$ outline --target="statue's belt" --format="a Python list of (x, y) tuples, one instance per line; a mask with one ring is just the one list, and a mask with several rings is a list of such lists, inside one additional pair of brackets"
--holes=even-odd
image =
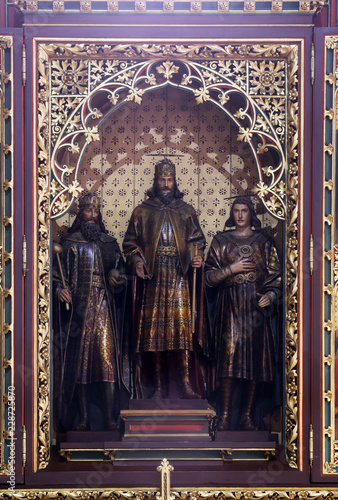
[(257, 272), (253, 271), (245, 273), (241, 273), (228, 277), (225, 281), (225, 285), (228, 286), (235, 284), (252, 283), (258, 280), (259, 277)]
[(178, 251), (176, 247), (177, 246), (158, 246), (156, 250), (156, 257), (158, 256), (162, 256), (177, 257), (178, 255)]

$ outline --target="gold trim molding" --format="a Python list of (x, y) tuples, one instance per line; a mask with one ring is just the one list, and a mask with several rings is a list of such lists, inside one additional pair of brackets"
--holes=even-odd
[[(338, 498), (338, 488), (323, 489), (319, 488), (304, 488), (284, 489), (280, 488), (272, 489), (256, 489), (250, 488), (244, 489), (240, 488), (214, 489), (210, 490), (204, 489), (175, 488), (170, 490), (170, 499), (175, 500), (219, 500), (225, 499), (234, 500), (261, 500), (276, 499), (293, 500), (297, 499), (308, 500), (321, 500)], [(108, 499), (113, 500), (162, 500), (159, 489), (145, 489), (123, 490), (101, 489), (97, 490), (89, 489), (62, 489), (53, 490), (51, 489), (46, 490), (36, 489), (16, 489), (14, 493), (6, 490), (6, 499), (11, 500), (21, 500), (24, 498), (31, 500), (80, 500), (87, 499), (104, 500)]]
[[(102, 119), (99, 110), (91, 109), (89, 99), (98, 88), (107, 91), (112, 106), (121, 105), (120, 95), (139, 104), (146, 89), (169, 85), (175, 75), (183, 75), (179, 86), (193, 93), (198, 104), (209, 100), (225, 111), (229, 92), (235, 91), (249, 104), (231, 117), (238, 126), (238, 140), (250, 143), (254, 136), (256, 141), (252, 147), (257, 159), (272, 146), (280, 159), (277, 167), (262, 168), (255, 190), (269, 212), (277, 219), (285, 221), (285, 239), (288, 243), (285, 249), (286, 282), (285, 287), (286, 318), (285, 331), (285, 366), (286, 380), (285, 403), (285, 452), (290, 468), (301, 467), (300, 400), (301, 369), (300, 358), (301, 334), (298, 323), (301, 294), (299, 286), (301, 235), (299, 231), (299, 175), (303, 166), (298, 163), (300, 142), (299, 103), (301, 99), (302, 77), (299, 67), (299, 57), (303, 57), (302, 40), (281, 44), (264, 41), (260, 43), (224, 42), (216, 44), (200, 43), (126, 43), (93, 40), (89, 43), (78, 43), (74, 39), (71, 43), (44, 43), (36, 40), (36, 51), (38, 91), (36, 98), (38, 166), (37, 221), (38, 246), (36, 257), (38, 268), (37, 285), (37, 356), (36, 377), (38, 392), (35, 404), (37, 411), (37, 433), (35, 469), (47, 468), (50, 456), (50, 330), (50, 220), (66, 212), (81, 192), (75, 169), (61, 164), (54, 170), (55, 151), (63, 147), (69, 147), (73, 154), (80, 155), (79, 145), (98, 140), (97, 129), (93, 125), (90, 129), (77, 113), (83, 108), (89, 111), (91, 120)], [(71, 112), (67, 118), (60, 117), (61, 126), (52, 126), (54, 108), (51, 104), (52, 97), (66, 99), (68, 95)], [(86, 76), (92, 65), (96, 81)], [(194, 88), (189, 86), (193, 80), (198, 82)], [(87, 87), (87, 81), (92, 81), (92, 87)]]
[(71, 0), (54, 0), (50, 8), (44, 0), (14, 0), (13, 2), (17, 9), (24, 13), (52, 13), (57, 14), (61, 12), (65, 14), (84, 13), (82, 14), (101, 13), (131, 13), (136, 12), (145, 14), (150, 13), (172, 13), (176, 15), (187, 13), (197, 14), (214, 13), (248, 13), (252, 14), (259, 13), (271, 13), (275, 12), (284, 13), (318, 14), (322, 9), (325, 4), (325, 0), (296, 0), (293, 2), (290, 0), (281, 0), (270, 2), (265, 1), (259, 2), (256, 0), (238, 0), (215, 2), (215, 8), (206, 0), (191, 0), (187, 2), (184, 0), (166, 0), (160, 3), (162, 7), (150, 0), (126, 0), (123, 2), (108, 0), (99, 2), (95, 0), (80, 0), (78, 9)]
[(338, 36), (325, 36), (324, 79), (323, 107), (324, 111), (323, 122), (323, 136), (325, 141), (322, 154), (324, 168), (323, 189), (323, 224), (322, 243), (323, 249), (322, 270), (323, 276), (322, 299), (322, 380), (321, 384), (322, 414), (322, 425), (321, 434), (322, 450), (321, 454), (323, 458), (321, 466), (323, 474), (333, 476), (338, 474), (338, 449), (336, 415), (338, 402), (336, 392), (337, 381), (336, 376), (337, 353), (338, 307), (338, 238), (336, 221), (338, 216), (336, 204), (337, 177), (336, 166), (337, 162), (336, 141), (338, 126), (337, 118), (338, 104), (337, 98), (338, 92), (337, 72), (338, 62)]
[(0, 353), (1, 362), (0, 377), (0, 453), (1, 457), (0, 468), (0, 475), (9, 475), (13, 469), (14, 464), (7, 460), (5, 452), (14, 441), (15, 437), (15, 423), (6, 424), (6, 416), (8, 422), (9, 412), (11, 412), (11, 423), (13, 419), (13, 393), (8, 391), (13, 389), (14, 373), (14, 291), (14, 240), (13, 201), (14, 193), (13, 189), (14, 165), (13, 109), (14, 93), (13, 70), (13, 36), (0, 36), (0, 132), (1, 148), (0, 165), (0, 213), (2, 218), (0, 236), (0, 326), (1, 330)]

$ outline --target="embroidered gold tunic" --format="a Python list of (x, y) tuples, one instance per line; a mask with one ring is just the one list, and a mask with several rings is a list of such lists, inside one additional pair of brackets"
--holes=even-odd
[(177, 248), (171, 224), (167, 213), (163, 222), (160, 236), (155, 255), (154, 273), (151, 280), (145, 282), (139, 321), (137, 342), (135, 348), (136, 352), (154, 351), (152, 352), (180, 349), (193, 350), (193, 340), (191, 326), (191, 309), (188, 279), (181, 270)]
[(101, 258), (98, 247), (94, 243), (93, 250), (93, 264), (92, 285), (90, 289), (86, 314), (83, 324), (83, 338), (80, 346), (79, 357), (79, 363), (77, 371), (77, 383), (86, 384), (94, 382), (117, 382), (116, 364), (115, 360), (116, 358), (113, 329), (105, 286)]

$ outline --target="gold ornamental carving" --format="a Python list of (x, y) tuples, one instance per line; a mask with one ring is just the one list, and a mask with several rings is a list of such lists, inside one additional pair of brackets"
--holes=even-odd
[(311, 2), (309, 1), (303, 1), (301, 0), (299, 4), (299, 11), (302, 12), (310, 12), (311, 8)]
[(337, 70), (338, 64), (338, 36), (325, 36), (324, 75), (323, 110), (323, 128), (325, 140), (322, 153), (323, 157), (324, 173), (322, 181), (323, 191), (323, 224), (322, 245), (323, 249), (322, 270), (324, 281), (322, 288), (322, 306), (325, 316), (322, 321), (321, 347), (323, 352), (321, 374), (322, 425), (321, 432), (322, 452), (323, 460), (322, 471), (323, 475), (337, 476), (338, 472), (337, 409), (338, 402), (337, 397), (337, 388), (338, 322), (338, 252), (337, 213), (337, 171), (336, 166), (337, 162), (336, 143), (337, 124), (338, 88)]
[[(270, 218), (284, 224), (287, 247), (285, 256), (286, 276), (285, 371), (286, 375), (285, 424), (286, 456), (290, 467), (298, 468), (300, 459), (299, 438), (299, 344), (300, 334), (298, 327), (299, 282), (298, 278), (299, 236), (298, 176), (301, 166), (298, 162), (299, 134), (298, 109), (299, 104), (298, 71), (299, 46), (295, 44), (251, 44), (233, 43), (211, 44), (111, 44), (106, 41), (101, 43), (64, 43), (58, 42), (38, 45), (39, 98), (37, 143), (38, 149), (38, 278), (39, 282), (38, 307), (38, 399), (36, 403), (38, 410), (36, 468), (43, 469), (48, 465), (50, 453), (50, 310), (50, 222), (66, 215), (84, 188), (78, 180), (80, 159), (86, 148), (95, 148), (101, 141), (99, 124), (122, 103), (131, 103), (137, 110), (152, 90), (174, 84), (188, 92), (196, 106), (210, 104), (229, 116), (236, 125), (238, 145), (250, 145), (258, 165), (257, 178), (251, 192), (261, 200)], [(204, 206), (200, 205), (201, 219), (207, 228), (209, 219), (217, 229), (214, 207), (209, 206), (215, 198), (211, 193)], [(181, 174), (186, 181), (188, 196), (203, 190), (207, 193), (208, 183), (196, 187), (188, 169), (182, 169)], [(260, 161), (272, 150), (279, 160), (273, 165), (261, 165)], [(106, 105), (99, 109), (91, 104), (96, 95), (107, 95)], [(230, 106), (233, 93), (239, 96), (246, 105), (240, 110)], [(73, 164), (63, 161), (63, 151), (73, 157)], [(238, 190), (246, 182), (254, 182), (248, 177), (247, 181), (239, 178)], [(128, 212), (120, 209), (121, 218), (127, 219)], [(118, 172), (125, 176), (126, 168), (122, 164)], [(89, 176), (86, 181), (91, 187), (95, 181)], [(118, 238), (124, 231), (119, 229)], [(210, 179), (213, 171), (210, 165)], [(225, 168), (222, 175), (228, 175)], [(126, 202), (129, 195), (124, 194)]]
[(163, 2), (163, 12), (174, 12), (174, 1), (172, 0), (168, 0)]
[(108, 12), (118, 12), (119, 8), (119, 4), (118, 1), (114, 1), (108, 0), (107, 2), (107, 6)]
[(85, 13), (91, 13), (92, 9), (92, 5), (91, 0), (80, 0), (80, 12)]
[(26, 0), (26, 8), (27, 12), (38, 12), (38, 0)]
[[(199, 490), (195, 489), (184, 488), (169, 491), (171, 500), (202, 500), (207, 498), (209, 500), (245, 500), (249, 498), (251, 500), (265, 500), (282, 498), (286, 500), (294, 500), (300, 498), (303, 500), (323, 500), (337, 498), (338, 494), (337, 489), (303, 488), (291, 488), (285, 489), (281, 488), (265, 490), (248, 488), (244, 490), (239, 488), (215, 489), (208, 490), (204, 489)], [(148, 490), (141, 489), (127, 490), (107, 490), (101, 489), (97, 490), (87, 489), (75, 490), (77, 489), (68, 489), (48, 490), (36, 489), (24, 490), (16, 489), (14, 493), (6, 490), (6, 499), (11, 500), (17, 500), (25, 498), (32, 500), (38, 500), (43, 498), (45, 500), (80, 500), (84, 498), (88, 498), (98, 500), (105, 500), (108, 498), (112, 500), (159, 500), (160, 496), (160, 492), (156, 489)]]
[(135, 11), (138, 12), (146, 12), (147, 9), (146, 0), (136, 0), (135, 3)]
[(5, 449), (14, 444), (15, 434), (15, 426), (12, 422), (13, 416), (13, 401), (14, 365), (15, 361), (14, 354), (15, 327), (14, 316), (14, 253), (13, 217), (13, 206), (14, 192), (13, 188), (14, 170), (14, 161), (13, 154), (15, 139), (7, 132), (13, 128), (13, 117), (14, 85), (6, 85), (13, 80), (13, 36), (0, 36), (0, 135), (2, 147), (0, 153), (0, 210), (2, 221), (0, 233), (0, 322), (1, 326), (0, 355), (1, 360), (0, 379), (0, 475), (8, 475), (12, 473), (14, 465), (9, 458), (5, 458)]
[[(233, 0), (229, 3), (227, 0), (213, 3), (204, 1), (199, 1), (183, 2), (180, 0), (165, 0), (162, 6), (156, 4), (151, 6), (151, 12), (172, 12), (177, 14), (188, 13), (190, 12), (195, 14), (206, 13), (248, 13), (252, 14), (265, 12), (278, 12), (282, 14), (296, 13), (300, 12), (304, 14), (317, 14), (322, 10), (325, 5), (325, 0), (297, 0), (293, 3), (283, 0), (261, 3), (261, 4), (255, 0)], [(91, 12), (95, 13), (104, 11), (112, 13), (119, 12), (119, 2), (108, 0), (98, 6), (96, 1), (86, 0), (82, 0), (76, 4), (71, 0), (53, 0), (51, 7), (47, 3), (40, 0), (13, 0), (13, 4), (22, 12), (39, 12), (39, 11), (55, 13), (61, 13), (65, 15), (77, 12)], [(124, 4), (124, 9), (131, 10), (138, 12), (147, 12), (146, 0), (140, 0), (136, 2), (133, 0), (125, 0)], [(175, 9), (175, 2), (177, 6)]]
[(229, 12), (229, 1), (219, 1), (218, 4), (218, 12)]
[(63, 12), (65, 11), (64, 0), (53, 0), (53, 12)]
[[(10, 36), (0, 36), (0, 50), (2, 49), (6, 49), (12, 47), (13, 43), (13, 38)], [(12, 76), (11, 73), (9, 73), (3, 72), (5, 73), (6, 83), (7, 83)]]
[(272, 11), (275, 12), (282, 12), (283, 8), (283, 3), (284, 2), (276, 0), (278, 1), (272, 1)]
[(198, 1), (192, 1), (190, 4), (190, 11), (193, 12), (198, 13), (202, 12), (202, 2)]
[(256, 8), (255, 5), (255, 1), (253, 0), (247, 0), (249, 1), (244, 1), (244, 12), (250, 13), (255, 12)]

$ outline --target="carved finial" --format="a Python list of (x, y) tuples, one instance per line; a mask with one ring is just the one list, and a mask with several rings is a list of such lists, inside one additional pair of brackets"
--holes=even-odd
[(161, 465), (157, 467), (157, 471), (162, 473), (161, 474), (161, 500), (169, 500), (171, 499), (170, 492), (170, 474), (174, 469), (174, 467), (170, 465), (169, 461), (165, 458), (161, 461)]

